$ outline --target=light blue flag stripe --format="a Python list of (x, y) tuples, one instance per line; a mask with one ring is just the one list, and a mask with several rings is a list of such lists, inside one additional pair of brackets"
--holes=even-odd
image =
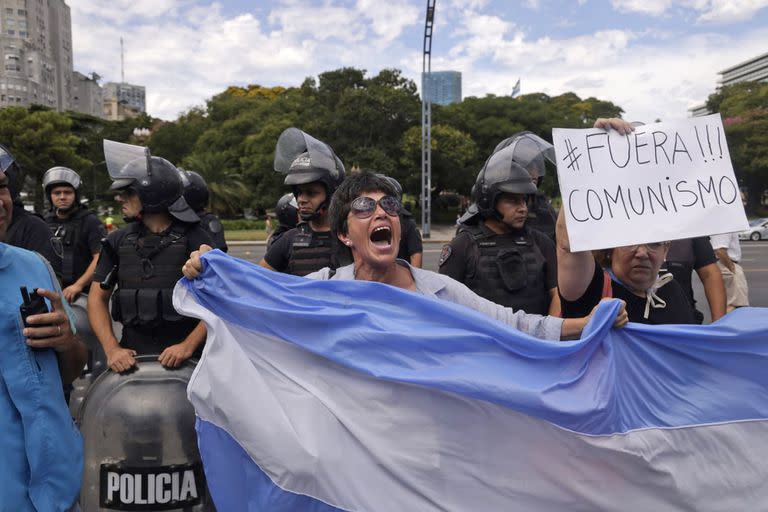
[(555, 343), (537, 340), (464, 307), (376, 283), (349, 281), (318, 282), (269, 271), (214, 250), (203, 257), (206, 265), (201, 279), (182, 282), (200, 304), (221, 318), (252, 331), (288, 341), (312, 353), (362, 373), (395, 382), (412, 383), (498, 404), (582, 434), (603, 435), (656, 427), (676, 427), (768, 418), (768, 315), (764, 308), (742, 308), (712, 326), (649, 326), (633, 324), (619, 332), (610, 328), (617, 306), (609, 304), (601, 307), (580, 341)]

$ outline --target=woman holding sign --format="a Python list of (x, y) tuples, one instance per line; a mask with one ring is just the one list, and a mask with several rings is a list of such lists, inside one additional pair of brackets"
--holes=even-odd
[[(556, 231), (558, 270), (558, 282), (563, 318), (574, 318), (584, 316), (584, 310), (588, 314), (602, 298), (610, 297), (619, 298), (625, 301), (629, 321), (650, 324), (696, 324), (693, 308), (678, 284), (669, 273), (659, 274), (669, 250), (669, 242), (664, 241), (611, 248), (598, 251), (593, 255), (592, 251), (571, 252), (563, 208), (561, 209), (557, 221)], [(620, 119), (599, 119), (595, 124), (595, 128), (614, 129), (622, 133), (630, 133), (633, 129), (630, 124)]]

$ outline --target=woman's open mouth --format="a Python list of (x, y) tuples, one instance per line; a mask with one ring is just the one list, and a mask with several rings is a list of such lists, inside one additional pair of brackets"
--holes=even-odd
[(372, 231), (370, 235), (370, 239), (373, 244), (377, 247), (382, 248), (387, 248), (391, 246), (392, 240), (392, 231), (391, 227), (387, 226), (379, 226)]

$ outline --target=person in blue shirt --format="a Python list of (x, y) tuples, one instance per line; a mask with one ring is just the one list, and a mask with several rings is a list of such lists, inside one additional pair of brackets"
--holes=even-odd
[[(71, 510), (79, 493), (83, 466), (83, 443), (64, 400), (63, 385), (70, 384), (83, 368), (87, 355), (86, 347), (73, 333), (74, 317), (62, 297), (56, 277), (49, 265), (39, 254), (3, 243), (12, 220), (13, 207), (6, 174), (0, 172), (0, 352), (0, 455), (0, 509), (17, 512), (51, 512)], [(20, 290), (22, 286), (46, 299), (49, 312), (28, 316), (24, 325), (20, 312), (23, 301)]]

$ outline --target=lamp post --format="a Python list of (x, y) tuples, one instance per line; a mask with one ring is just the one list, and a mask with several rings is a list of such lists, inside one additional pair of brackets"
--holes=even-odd
[(421, 190), (422, 238), (430, 239), (431, 217), (431, 99), (430, 95), (431, 75), (431, 50), (435, 8), (436, 0), (427, 0), (423, 48), (422, 79), (422, 157)]

